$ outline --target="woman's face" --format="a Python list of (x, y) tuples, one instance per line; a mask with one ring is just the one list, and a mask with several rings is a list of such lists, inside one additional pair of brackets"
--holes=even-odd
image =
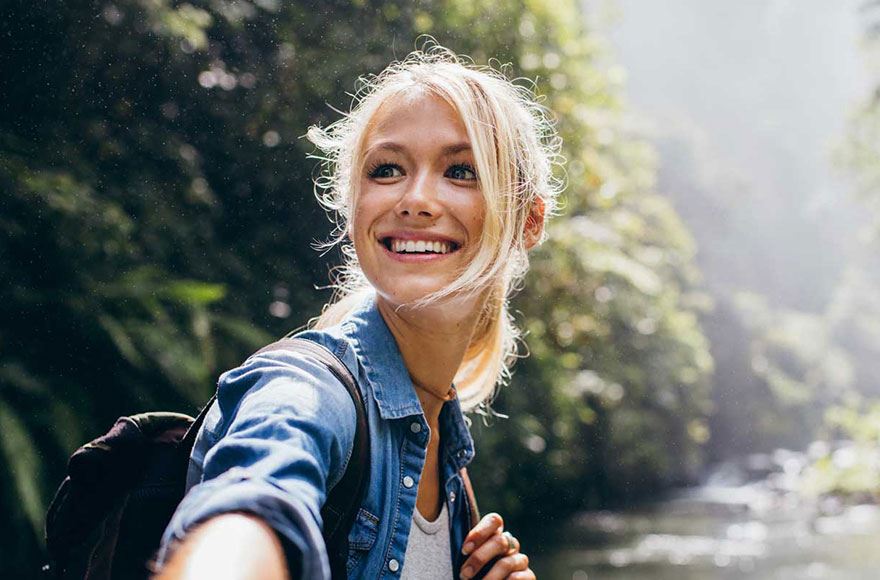
[(354, 207), (351, 234), (362, 270), (381, 298), (396, 306), (413, 302), (445, 287), (457, 278), (475, 254), (483, 227), (485, 205), (476, 176), (475, 165), (466, 129), (457, 112), (441, 98), (427, 93), (399, 99), (384, 104), (376, 114), (364, 145), (364, 164), (359, 181), (360, 189)]

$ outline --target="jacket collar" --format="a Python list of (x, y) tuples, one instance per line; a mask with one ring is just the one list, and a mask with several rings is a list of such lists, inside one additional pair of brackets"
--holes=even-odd
[(383, 419), (396, 419), (421, 413), (422, 409), (395, 339), (378, 310), (375, 295), (371, 293), (358, 309), (349, 317), (344, 325), (344, 331), (350, 338), (359, 360), (372, 387), (373, 394)]
[[(375, 294), (371, 293), (356, 311), (349, 316), (343, 326), (343, 331), (349, 338), (371, 386), (371, 390), (382, 419), (398, 419), (422, 414), (421, 405), (396, 341), (380, 313), (376, 301)], [(443, 446), (449, 460), (459, 468), (469, 463), (474, 454), (473, 441), (463, 415), (458, 399), (453, 399), (445, 404), (441, 412), (440, 423), (445, 441)]]

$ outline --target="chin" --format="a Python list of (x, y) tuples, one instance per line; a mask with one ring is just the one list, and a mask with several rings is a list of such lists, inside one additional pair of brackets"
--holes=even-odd
[(439, 300), (426, 305), (417, 307), (418, 302), (444, 289), (447, 285), (403, 286), (398, 286), (393, 289), (376, 287), (377, 295), (391, 307), (414, 311), (428, 311), (443, 312), (446, 317), (452, 318), (467, 317), (469, 313), (478, 308), (480, 298), (472, 293), (446, 296)]
[(416, 285), (402, 285), (391, 288), (387, 287), (376, 287), (378, 295), (382, 297), (385, 301), (395, 306), (411, 306), (422, 300), (443, 289), (443, 286), (437, 285), (426, 286)]

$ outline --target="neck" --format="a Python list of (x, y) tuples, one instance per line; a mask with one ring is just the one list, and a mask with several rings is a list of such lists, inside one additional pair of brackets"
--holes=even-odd
[(455, 394), (451, 390), (453, 380), (464, 358), (478, 319), (479, 305), (476, 301), (465, 304), (443, 304), (420, 309), (398, 308), (378, 296), (377, 303), (379, 311), (395, 339), (413, 383), (427, 421), (432, 427), (436, 426), (443, 404)]

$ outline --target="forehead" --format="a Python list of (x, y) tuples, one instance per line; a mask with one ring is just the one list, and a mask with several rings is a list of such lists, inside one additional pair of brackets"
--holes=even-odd
[(426, 147), (431, 146), (442, 147), (452, 144), (469, 143), (467, 129), (458, 111), (440, 96), (425, 90), (419, 90), (395, 96), (381, 105), (368, 127), (365, 144), (367, 150), (384, 142), (391, 142), (411, 147)]

